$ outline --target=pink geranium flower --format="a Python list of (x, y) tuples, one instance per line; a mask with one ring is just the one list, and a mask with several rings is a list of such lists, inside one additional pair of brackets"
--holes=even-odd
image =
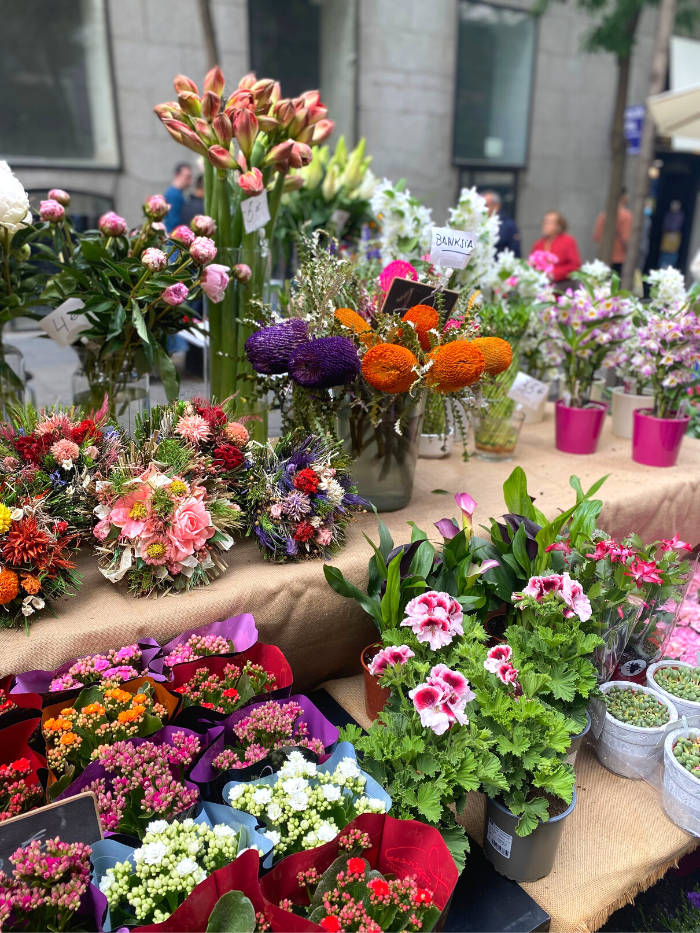
[(584, 594), (582, 586), (578, 581), (572, 580), (568, 572), (563, 573), (563, 583), (561, 592), (561, 596), (564, 601), (579, 618), (583, 622), (587, 621), (592, 616), (592, 608), (588, 597)]
[(464, 711), (467, 703), (476, 697), (470, 689), (467, 679), (463, 675), (440, 664), (433, 668), (426, 683), (420, 684), (409, 692), (409, 696), (419, 714), (422, 725), (433, 730), (438, 735), (442, 734), (455, 722), (465, 726), (469, 721)]
[(420, 643), (428, 643), (433, 651), (450, 644), (456, 634), (463, 635), (462, 619), (463, 615), (460, 604), (448, 594), (433, 591), (422, 594), (409, 602), (405, 609), (406, 617), (401, 623), (401, 627), (410, 627)]
[(377, 653), (372, 660), (368, 668), (370, 675), (380, 677), (389, 666), (402, 665), (406, 663), (410, 657), (415, 657), (414, 652), (406, 645), (385, 647)]
[(204, 547), (208, 539), (214, 535), (216, 530), (213, 526), (211, 516), (202, 501), (194, 498), (189, 498), (180, 504), (174, 515), (168, 536), (172, 546), (171, 559), (173, 563), (179, 563), (197, 551)]
[(507, 662), (500, 665), (497, 670), (496, 673), (500, 680), (505, 684), (513, 683), (517, 680), (518, 670), (509, 663)]
[(526, 596), (531, 596), (539, 601), (550, 592), (557, 593), (561, 591), (563, 583), (563, 576), (556, 574), (546, 576), (534, 576), (530, 578), (526, 587), (519, 593), (513, 593), (512, 598), (518, 601)]
[(484, 668), (491, 673), (497, 673), (500, 667), (504, 663), (509, 662), (512, 655), (512, 650), (510, 646), (506, 644), (499, 644), (490, 649), (487, 654), (487, 658), (484, 664)]

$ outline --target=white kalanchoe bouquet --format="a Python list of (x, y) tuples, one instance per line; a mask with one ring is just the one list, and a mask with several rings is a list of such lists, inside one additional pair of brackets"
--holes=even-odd
[(156, 820), (149, 824), (141, 846), (133, 852), (134, 865), (129, 859), (106, 870), (99, 882), (99, 888), (107, 897), (113, 930), (123, 923), (134, 924), (134, 916), (140, 924), (160, 923), (167, 919), (184, 901), (194, 888), (212, 872), (230, 863), (246, 850), (247, 831), (244, 826), (238, 833), (230, 826), (222, 824), (212, 826), (187, 819), (182, 822), (168, 823), (164, 820)]
[(332, 773), (319, 771), (316, 764), (305, 759), (299, 751), (289, 753), (287, 761), (279, 771), (274, 784), (260, 782), (233, 784), (228, 793), (228, 801), (235, 808), (252, 814), (268, 827), (263, 833), (273, 844), (275, 858), (320, 846), (334, 839), (343, 828), (357, 816), (363, 813), (384, 813), (387, 808), (384, 800), (364, 797), (366, 778), (355, 761), (349, 757), (341, 759)]

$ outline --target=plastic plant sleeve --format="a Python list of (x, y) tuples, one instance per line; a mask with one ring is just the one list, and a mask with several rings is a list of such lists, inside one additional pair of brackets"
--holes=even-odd
[[(458, 880), (458, 870), (440, 833), (434, 828), (413, 820), (399, 820), (385, 814), (362, 814), (355, 819), (332, 841), (314, 849), (287, 856), (261, 879), (261, 889), (268, 911), (284, 898), (288, 898), (294, 903), (305, 906), (309, 903), (306, 890), (298, 885), (297, 874), (314, 867), (321, 875), (340, 854), (339, 842), (349, 829), (358, 829), (369, 835), (372, 846), (361, 854), (371, 867), (386, 875), (392, 874), (399, 878), (413, 875), (419, 887), (431, 891), (436, 907), (442, 912), (448, 904)], [(307, 921), (309, 930), (324, 932), (323, 928)]]
[(31, 774), (25, 779), (25, 783), (30, 784), (35, 783), (46, 784), (41, 781), (38, 773), (39, 769), (47, 769), (46, 758), (35, 751), (28, 745), (28, 740), (39, 724), (40, 719), (38, 714), (33, 718), (28, 718), (8, 726), (0, 730), (0, 764), (9, 764), (21, 758), (26, 758), (32, 766)]
[(149, 666), (152, 674), (163, 675), (166, 680), (170, 679), (171, 675), (168, 668), (163, 661), (178, 647), (185, 644), (192, 635), (208, 636), (206, 635), (220, 636), (231, 640), (234, 644), (234, 654), (245, 651), (251, 647), (257, 642), (258, 634), (254, 618), (250, 613), (243, 613), (233, 617), (186, 630), (181, 634), (164, 645), (158, 655), (152, 659)]
[[(228, 717), (220, 721), (219, 725), (223, 730), (220, 735), (211, 742), (189, 774), (190, 780), (197, 784), (204, 799), (210, 799), (218, 802), (223, 800), (222, 792), (225, 785), (231, 780), (246, 781), (259, 777), (266, 768), (270, 769), (269, 756), (244, 768), (220, 772), (213, 767), (213, 761), (224, 749), (225, 745), (235, 745), (238, 740), (233, 731), (235, 726), (257, 709), (269, 702), (265, 699), (236, 711)], [(304, 723), (308, 728), (308, 738), (321, 740), (328, 755), (333, 752), (338, 742), (338, 729), (328, 721), (306, 696), (295, 695), (286, 700), (273, 700), (280, 706), (286, 702), (297, 702), (303, 711), (297, 725)], [(293, 739), (288, 742), (288, 747), (294, 747)], [(321, 764), (327, 759), (322, 756)]]
[[(354, 746), (347, 742), (341, 742), (327, 761), (318, 767), (318, 771), (322, 773), (333, 773), (341, 760), (348, 757), (357, 763), (357, 758)], [(388, 812), (392, 803), (391, 799), (384, 789), (371, 777), (360, 769), (360, 773), (364, 777), (366, 782), (363, 795), (369, 798), (376, 798), (383, 801)], [(249, 782), (236, 780), (228, 782), (224, 787), (222, 792), (224, 801), (228, 801), (228, 795), (231, 788), (239, 784), (254, 784), (258, 786), (266, 785), (272, 787), (279, 780), (276, 772), (270, 775)], [(270, 868), (273, 863), (273, 857), (271, 853), (263, 861), (263, 867)], [(309, 783), (314, 786), (314, 779), (309, 777)], [(274, 828), (271, 823), (266, 829)], [(234, 809), (236, 813), (241, 812)]]

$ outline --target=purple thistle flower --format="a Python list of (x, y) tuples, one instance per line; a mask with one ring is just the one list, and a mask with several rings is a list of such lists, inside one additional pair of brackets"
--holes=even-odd
[(290, 355), (295, 348), (308, 342), (308, 330), (305, 322), (297, 318), (292, 318), (279, 324), (263, 328), (249, 337), (245, 345), (246, 354), (256, 372), (266, 375), (287, 373)]
[(307, 388), (326, 389), (346, 384), (352, 380), (360, 371), (360, 362), (355, 345), (350, 339), (340, 336), (317, 338), (296, 348), (289, 357), (289, 373), (293, 380), (303, 387)]
[(690, 891), (692, 892), (687, 892), (687, 896), (693, 907), (700, 909), (700, 892), (696, 891)]
[(295, 556), (298, 552), (298, 547), (297, 543), (292, 537), (286, 539), (286, 552), (287, 556)]
[(298, 521), (305, 515), (311, 511), (311, 505), (308, 495), (297, 490), (290, 491), (282, 502), (282, 508), (285, 514), (289, 516), (294, 521)]

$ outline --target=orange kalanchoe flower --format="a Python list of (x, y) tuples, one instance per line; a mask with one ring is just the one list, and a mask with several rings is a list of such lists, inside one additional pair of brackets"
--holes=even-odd
[(34, 595), (40, 591), (41, 584), (38, 578), (27, 572), (21, 574), (20, 578), (22, 587), (27, 594)]
[(512, 362), (512, 349), (509, 343), (501, 338), (497, 337), (479, 337), (472, 341), (472, 345), (479, 348), (483, 355), (485, 360), (485, 372), (492, 375), (497, 375), (503, 372), (509, 368)]
[(432, 365), (427, 374), (427, 385), (439, 393), (448, 393), (464, 388), (477, 382), (485, 370), (485, 361), (484, 356), (480, 349), (468, 341), (454, 341), (438, 347), (431, 355)]
[(437, 328), (439, 323), (439, 315), (436, 309), (428, 305), (420, 304), (409, 309), (401, 320), (414, 324), (421, 347), (425, 351), (430, 351), (430, 344), (429, 331)]
[(104, 715), (105, 711), (105, 707), (100, 704), (96, 702), (88, 705), (82, 708), (81, 712), (88, 715)]
[(141, 706), (136, 706), (130, 709), (120, 712), (117, 717), (118, 722), (123, 723), (127, 723), (132, 722), (139, 718), (145, 711), (145, 707)]
[(125, 691), (119, 688), (114, 688), (107, 690), (104, 694), (105, 699), (113, 699), (119, 702), (123, 703), (131, 701), (132, 695)]
[(362, 373), (367, 383), (376, 390), (390, 394), (396, 394), (407, 392), (416, 380), (417, 375), (413, 368), (418, 365), (418, 360), (411, 351), (401, 345), (381, 343), (376, 345), (367, 351), (362, 361)]
[(142, 705), (147, 701), (147, 697), (144, 693), (140, 693), (133, 696), (132, 701), (132, 705)]
[(19, 580), (17, 574), (13, 571), (7, 568), (3, 568), (0, 572), (0, 604), (4, 605), (12, 600), (18, 595), (19, 589)]
[(69, 745), (73, 744), (77, 741), (79, 737), (74, 733), (70, 732), (66, 732), (61, 736), (60, 743), (62, 745)]

